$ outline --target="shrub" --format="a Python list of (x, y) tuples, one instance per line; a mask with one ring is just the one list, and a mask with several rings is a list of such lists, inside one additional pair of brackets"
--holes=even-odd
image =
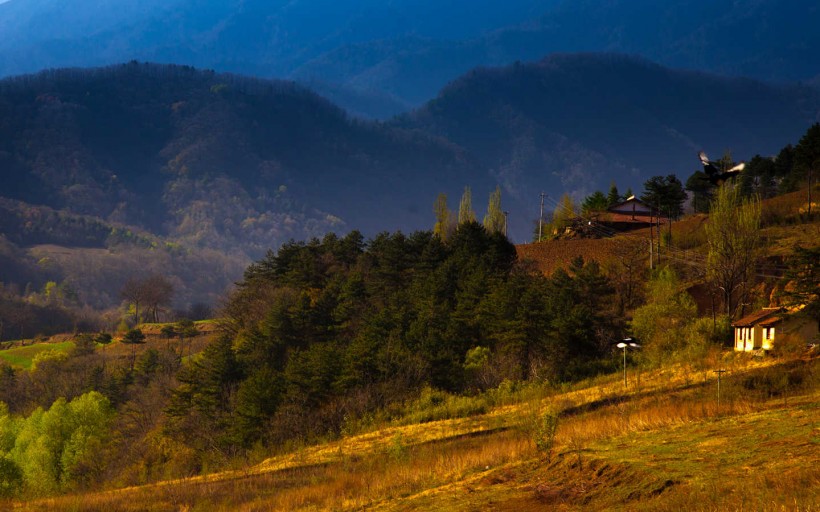
[(445, 419), (451, 419), (486, 413), (488, 409), (487, 399), (482, 396), (469, 397), (465, 396), (455, 396), (445, 392), (428, 387), (421, 390), (419, 398), (404, 407), (402, 423), (423, 423)]
[(556, 434), (559, 422), (559, 413), (553, 409), (549, 409), (540, 416), (533, 432), (533, 437), (537, 450), (546, 458), (547, 462), (550, 462)]

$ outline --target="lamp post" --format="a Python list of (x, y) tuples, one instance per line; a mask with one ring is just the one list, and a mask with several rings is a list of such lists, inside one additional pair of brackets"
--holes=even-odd
[(623, 349), (623, 377), (624, 387), (627, 388), (626, 363), (626, 351), (628, 347), (633, 349), (640, 348), (639, 344), (635, 343), (634, 339), (630, 337), (631, 338), (626, 338), (621, 342), (616, 345), (619, 348)]

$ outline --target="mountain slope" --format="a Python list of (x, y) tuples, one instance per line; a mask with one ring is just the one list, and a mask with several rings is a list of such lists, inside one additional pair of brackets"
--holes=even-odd
[(773, 153), (796, 140), (818, 116), (818, 93), (812, 88), (769, 86), (758, 82), (670, 70), (630, 56), (592, 55), (555, 55), (539, 62), (471, 72), (455, 82), (422, 109), (386, 124), (351, 120), (340, 109), (295, 84), (198, 71), (191, 68), (133, 63), (94, 70), (61, 70), (0, 80), (0, 189), (5, 197), (139, 227), (193, 245), (241, 250), (254, 257), (290, 238), (304, 239), (333, 230), (361, 229), (368, 236), (382, 230), (428, 229), (432, 223), (431, 203), (439, 191), (455, 199), (465, 185), (472, 185), (480, 216), (487, 193), (500, 183), (504, 188), (504, 205), (510, 209), (510, 234), (517, 242), (529, 239), (529, 223), (538, 213), (537, 191), (545, 190), (555, 198), (567, 190), (579, 195), (608, 187), (611, 181), (638, 190), (649, 176), (675, 173), (683, 180), (697, 168), (696, 152), (701, 148), (714, 155), (730, 149), (737, 160)]
[(615, 55), (553, 55), (537, 63), (472, 71), (443, 90), (439, 97), (418, 110), (393, 121), (397, 126), (425, 131), (450, 139), (484, 164), (512, 198), (516, 240), (528, 239), (528, 229), (521, 219), (537, 218), (537, 191), (544, 190), (555, 200), (565, 191), (575, 192), (576, 197), (606, 187), (614, 179), (623, 191), (628, 185), (637, 191), (650, 176), (675, 173), (683, 181), (698, 168), (697, 151), (703, 149), (717, 156), (729, 149), (736, 159), (747, 159), (756, 154), (770, 155), (797, 139), (817, 117), (820, 103), (815, 89), (795, 87), (776, 87), (746, 79), (730, 79), (700, 73), (671, 70), (640, 59)]
[(468, 169), (461, 154), (449, 144), (419, 133), (349, 119), (343, 112), (311, 92), (291, 83), (262, 81), (181, 67), (131, 64), (93, 70), (61, 70), (0, 81), (0, 187), (6, 197), (141, 227), (184, 242), (217, 248), (242, 249), (255, 256), (291, 237), (302, 239), (336, 229), (345, 231), (354, 227), (370, 233), (390, 227), (418, 227), (428, 215), (412, 211), (432, 200), (438, 183), (465, 183)]
[[(454, 0), (394, 1), (359, 0), (343, 2), (237, 0), (205, 3), (190, 0), (97, 2), (93, 0), (11, 0), (0, 5), (0, 76), (35, 71), (49, 67), (105, 65), (134, 59), (183, 64), (264, 77), (289, 77), (303, 82), (331, 84), (324, 90), (335, 102), (358, 113), (386, 117), (433, 97), (447, 82), (474, 67), (506, 65), (516, 60), (534, 60), (553, 52), (606, 51), (641, 55), (664, 65), (772, 80), (809, 80), (820, 75), (820, 67), (815, 56), (820, 46), (820, 10), (812, 0), (794, 0), (786, 3), (770, 0), (654, 2), (650, 0), (513, 0), (506, 2)], [(363, 106), (361, 98), (374, 95), (373, 104)]]
[(815, 56), (820, 46), (820, 34), (815, 28), (820, 22), (820, 11), (813, 1), (803, 0), (784, 3), (773, 0), (745, 0), (738, 2), (706, 2), (698, 0), (679, 2), (654, 2), (650, 0), (584, 1), (564, 1), (541, 10), (543, 14), (518, 25), (498, 25), (497, 29), (472, 39), (450, 40), (446, 37), (422, 39), (408, 38), (343, 45), (304, 63), (292, 73), (292, 77), (340, 83), (357, 89), (391, 93), (416, 105), (433, 96), (443, 84), (477, 66), (503, 66), (518, 60), (534, 60), (554, 52), (613, 52), (639, 55), (664, 65), (772, 81), (807, 80), (820, 75), (820, 66)]

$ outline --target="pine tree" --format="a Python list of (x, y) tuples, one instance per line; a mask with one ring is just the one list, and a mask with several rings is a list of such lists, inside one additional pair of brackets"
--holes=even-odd
[(621, 202), (622, 198), (619, 193), (616, 185), (614, 181), (613, 181), (610, 186), (609, 192), (607, 196), (607, 206), (611, 207), (612, 206), (620, 202)]
[(586, 197), (582, 203), (582, 213), (587, 214), (594, 212), (598, 212), (605, 211), (610, 204), (609, 202), (609, 198), (600, 191), (597, 191)]

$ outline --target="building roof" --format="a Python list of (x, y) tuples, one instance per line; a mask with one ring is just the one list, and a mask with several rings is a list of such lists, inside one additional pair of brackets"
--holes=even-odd
[(642, 206), (649, 210), (651, 207), (633, 195), (627, 199), (618, 203), (612, 205), (606, 210), (610, 211), (617, 210), (621, 207), (629, 204), (633, 204)]
[[(620, 223), (628, 223), (653, 224), (658, 222), (658, 217), (649, 215), (645, 212), (636, 212), (635, 214), (627, 213), (608, 212), (599, 218), (599, 222)], [(667, 221), (666, 217), (660, 217), (660, 223), (664, 225)]]
[(771, 316), (782, 311), (781, 308), (764, 308), (735, 321), (732, 325), (734, 327), (750, 327), (757, 324)]
[(774, 325), (775, 325), (783, 320), (783, 316), (774, 316), (767, 318), (759, 322), (759, 325), (763, 327), (768, 327)]
[[(662, 220), (666, 217), (650, 205), (642, 201), (634, 196), (630, 196), (630, 198), (618, 203), (612, 205), (607, 208), (606, 213), (609, 215), (639, 216), (656, 218), (660, 216)], [(628, 208), (631, 204), (632, 209)]]

